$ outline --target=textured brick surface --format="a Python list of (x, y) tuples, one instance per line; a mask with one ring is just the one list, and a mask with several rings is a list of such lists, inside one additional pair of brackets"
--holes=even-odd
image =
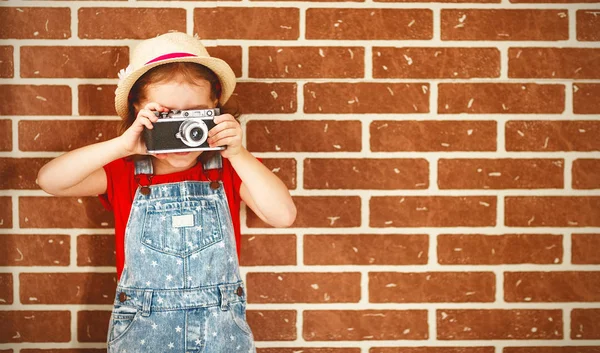
[(308, 234), (304, 236), (304, 265), (341, 265), (345, 264), (368, 265), (397, 265), (426, 264), (428, 259), (428, 236), (424, 234), (396, 234), (346, 234), (342, 235)]
[(440, 151), (496, 151), (496, 122), (492, 121), (374, 121), (370, 126), (370, 143), (371, 151), (376, 152), (415, 151), (425, 152)]
[(473, 234), (440, 234), (437, 239), (437, 251), (438, 263), (446, 265), (458, 265), (469, 264), (473, 265), (484, 264), (521, 264), (525, 263), (544, 264), (554, 264), (562, 262), (563, 250), (562, 244), (563, 236), (550, 234), (513, 234), (495, 235)]
[(248, 286), (248, 302), (254, 303), (357, 303), (360, 299), (360, 286), (361, 274), (354, 272), (346, 273), (250, 273), (247, 278)]
[(500, 51), (496, 48), (430, 48), (408, 47), (401, 48), (381, 47), (373, 47), (373, 77), (378, 78), (471, 78), (500, 77)]
[(477, 83), (455, 84), (443, 83), (438, 85), (439, 92), (438, 99), (438, 113), (445, 114), (456, 114), (460, 113), (481, 114), (559, 114), (564, 111), (565, 103), (565, 85), (553, 84), (505, 83)]
[(564, 10), (498, 9), (442, 9), (441, 14), (441, 40), (475, 40), (508, 41), (540, 40), (549, 41), (564, 40), (568, 39), (568, 12)]
[(384, 340), (397, 340), (401, 339), (424, 340), (428, 338), (427, 323), (427, 312), (423, 310), (305, 310), (303, 317), (303, 338), (308, 341)]
[[(0, 177), (0, 353), (103, 353), (116, 283), (115, 218), (95, 197), (50, 197), (36, 185), (37, 173), (44, 164), (68, 151), (116, 137), (119, 121), (113, 102), (119, 71), (127, 67), (134, 48), (144, 40), (169, 31), (184, 31), (201, 39), (209, 54), (230, 64), (237, 81), (226, 111), (240, 113), (243, 144), (290, 190), (298, 215), (289, 228), (272, 228), (243, 203), (240, 211), (241, 237), (237, 250), (248, 301), (247, 319), (261, 353), (600, 353), (599, 271), (600, 185), (600, 0), (344, 0), (108, 1), (32, 1), (20, 3), (4, 0), (0, 16)], [(249, 187), (257, 177), (237, 162), (237, 173)], [(255, 199), (266, 196), (268, 190), (251, 191)], [(280, 206), (270, 198), (266, 204), (271, 210)]]
[(466, 310), (456, 309), (437, 309), (436, 313), (437, 327), (437, 338), (444, 340), (478, 340), (501, 339), (559, 339), (563, 338), (562, 310), (508, 310), (498, 309), (486, 310), (470, 309)]

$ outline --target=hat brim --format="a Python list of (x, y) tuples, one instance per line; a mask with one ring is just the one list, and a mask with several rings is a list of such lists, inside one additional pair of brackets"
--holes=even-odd
[(129, 114), (128, 99), (131, 89), (137, 80), (144, 74), (151, 69), (158, 66), (170, 63), (181, 62), (188, 62), (202, 65), (214, 72), (219, 79), (221, 86), (221, 95), (218, 100), (223, 106), (231, 96), (235, 88), (236, 82), (236, 78), (235, 74), (229, 65), (221, 59), (213, 57), (200, 57), (193, 56), (185, 57), (173, 58), (152, 63), (144, 66), (132, 72), (123, 79), (119, 84), (115, 92), (115, 108), (117, 113), (121, 118), (126, 119)]

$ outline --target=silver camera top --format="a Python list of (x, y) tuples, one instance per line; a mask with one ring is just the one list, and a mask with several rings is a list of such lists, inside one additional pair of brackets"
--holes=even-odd
[(155, 116), (162, 118), (177, 118), (181, 119), (188, 118), (213, 118), (216, 116), (220, 115), (220, 108), (215, 108), (213, 109), (209, 109), (187, 110), (170, 110), (167, 112), (154, 112)]

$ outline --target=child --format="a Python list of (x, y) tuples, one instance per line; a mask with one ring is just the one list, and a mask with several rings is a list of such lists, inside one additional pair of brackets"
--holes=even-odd
[(214, 118), (216, 126), (209, 131), (208, 143), (216, 150), (173, 153), (148, 154), (141, 136), (144, 128), (151, 129), (158, 119), (154, 112), (195, 109), (222, 108), (235, 88), (235, 74), (224, 61), (210, 56), (199, 40), (183, 33), (169, 33), (141, 42), (131, 54), (131, 65), (119, 74), (120, 80), (116, 91), (115, 107), (123, 122), (122, 134), (114, 139), (73, 150), (51, 161), (38, 172), (38, 184), (47, 193), (63, 196), (82, 196), (99, 195), (107, 207), (114, 211), (115, 222), (118, 284), (107, 337), (108, 353), (135, 352), (201, 352), (210, 353), (255, 352), (254, 337), (246, 320), (246, 294), (239, 270), (239, 203), (241, 198), (264, 222), (276, 227), (289, 227), (295, 219), (296, 209), (286, 186), (242, 146), (242, 129), (232, 114), (222, 114)]

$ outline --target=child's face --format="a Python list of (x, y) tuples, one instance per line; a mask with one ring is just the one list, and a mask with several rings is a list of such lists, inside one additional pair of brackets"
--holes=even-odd
[[(188, 82), (181, 79), (173, 79), (175, 80), (149, 85), (146, 89), (146, 100), (139, 103), (142, 107), (151, 102), (155, 102), (165, 108), (175, 110), (198, 109), (206, 109), (216, 107), (218, 100), (211, 100), (211, 90), (210, 83), (205, 80), (199, 80), (193, 83)], [(193, 166), (197, 158), (202, 152), (200, 151), (194, 151), (192, 152), (170, 153), (163, 153), (153, 155), (168, 167), (180, 169)]]

